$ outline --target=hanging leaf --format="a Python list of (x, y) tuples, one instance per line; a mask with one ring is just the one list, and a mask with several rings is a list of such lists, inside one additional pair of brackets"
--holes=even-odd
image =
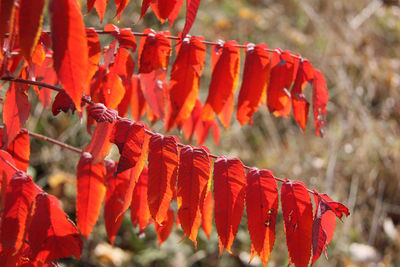
[(83, 152), (77, 167), (77, 191), (76, 210), (77, 224), (83, 236), (87, 238), (92, 231), (93, 227), (98, 219), (106, 188), (105, 187), (105, 179), (106, 171), (103, 163), (93, 164), (93, 158), (88, 152)]
[(294, 73), (295, 59), (292, 55), (292, 51), (283, 51), (282, 53), (280, 49), (275, 49), (271, 61), (271, 65), (270, 78), (269, 85), (267, 93), (267, 105), (270, 112), (277, 116), (289, 117), (291, 108), (290, 94), (289, 90), (294, 79)]
[(107, 7), (108, 0), (95, 0), (94, 6), (96, 10), (99, 17), (100, 23), (102, 23)]
[[(113, 129), (110, 140), (112, 143), (116, 144), (118, 148), (121, 155), (120, 159), (118, 164), (117, 173), (121, 173), (121, 172), (133, 167), (137, 164), (141, 165), (147, 150), (147, 145), (146, 140), (148, 136), (145, 132), (145, 124), (141, 122), (134, 122), (128, 119), (119, 119), (116, 123)], [(138, 175), (139, 177), (140, 171)]]
[(93, 157), (93, 164), (97, 164), (103, 161), (105, 157), (109, 154), (112, 144), (109, 140), (115, 123), (103, 122), (98, 123), (90, 142), (84, 149), (85, 152), (89, 152)]
[(96, 72), (99, 66), (99, 64), (101, 57), (101, 47), (99, 38), (94, 28), (86, 28), (86, 34), (88, 46), (88, 79), (90, 80)]
[(193, 37), (189, 38), (184, 38), (178, 49), (177, 56), (172, 68), (170, 82), (170, 94), (169, 117), (167, 123), (166, 129), (170, 130), (175, 123), (179, 128), (188, 119), (195, 105), (199, 91), (200, 76), (202, 75), (206, 53), (206, 46), (202, 41), (205, 39), (201, 37)]
[(154, 1), (150, 1), (150, 5), (154, 13), (158, 19), (161, 23), (164, 23), (167, 18), (168, 20), (170, 28), (171, 27), (176, 19), (182, 6), (183, 2), (183, 0), (156, 0)]
[(251, 259), (257, 254), (258, 254), (265, 267), (275, 242), (275, 233), (276, 217), (279, 203), (277, 185), (273, 173), (268, 170), (260, 170), (253, 167), (247, 172), (246, 205), (248, 228), (252, 242), (251, 251)]
[(113, 0), (115, 1), (116, 9), (116, 16), (120, 21), (120, 17), (122, 13), (125, 9), (129, 3), (131, 1), (129, 0)]
[(326, 110), (326, 106), (328, 102), (329, 97), (327, 89), (326, 81), (322, 73), (318, 70), (314, 69), (313, 95), (313, 104), (314, 120), (316, 131), (317, 136), (323, 137), (324, 133), (323, 129), (326, 125), (325, 117), (327, 112)]
[(289, 254), (290, 262), (295, 264), (297, 266), (308, 266), (311, 254), (312, 234), (313, 223), (312, 204), (307, 189), (303, 183), (298, 181), (292, 182), (286, 179), (281, 188), (281, 199), (285, 232), (286, 234), (286, 238)]
[(66, 113), (71, 109), (72, 113), (74, 113), (76, 109), (74, 104), (72, 101), (72, 100), (65, 91), (60, 91), (56, 96), (53, 103), (52, 108), (52, 112), (54, 116), (55, 116), (62, 111)]
[(0, 238), (3, 255), (9, 255), (16, 254), (21, 248), (24, 242), (25, 233), (28, 227), (29, 218), (32, 210), (32, 206), (36, 196), (40, 190), (36, 186), (28, 175), (21, 171), (17, 171), (12, 177), (6, 189), (2, 213), (1, 214), (1, 225)]
[(140, 119), (144, 112), (146, 106), (146, 102), (141, 88), (140, 83), (139, 76), (137, 75), (133, 75), (131, 79), (132, 91), (130, 102), (130, 109), (132, 117), (135, 121), (141, 120)]
[(197, 13), (200, 3), (201, 0), (187, 0), (186, 3), (186, 15), (185, 24), (184, 28), (182, 32), (182, 38), (185, 38), (187, 34), (190, 30), (193, 24), (196, 17)]
[[(13, 168), (9, 165), (10, 164), (15, 167), (15, 163), (14, 160), (10, 154), (6, 151), (0, 149), (0, 167), (1, 173), (0, 171), (1, 184), (0, 182), (1, 189), (0, 194), (1, 192), (1, 210), (3, 211), (4, 209), (6, 193), (8, 185), (11, 179), (16, 172), (14, 168)], [(0, 237), (1, 235), (1, 224), (0, 226)], [(1, 248), (1, 241), (0, 243), (0, 250)], [(7, 165), (6, 161), (9, 163)]]
[(125, 93), (125, 89), (122, 83), (121, 79), (117, 74), (113, 72), (108, 72), (105, 77), (105, 81), (103, 84), (101, 91), (101, 95), (104, 100), (104, 104), (109, 108), (114, 109), (116, 109), (121, 101)]
[[(239, 77), (240, 56), (239, 49), (236, 41), (229, 41), (224, 43), (223, 47), (218, 49), (223, 49), (217, 60), (213, 69), (209, 92), (206, 102), (203, 108), (202, 115), (203, 120), (208, 121), (213, 119), (213, 113), (220, 114), (224, 108), (226, 103), (236, 90)], [(225, 123), (224, 126), (226, 129), (230, 126)], [(213, 53), (217, 53), (214, 50)]]
[(106, 168), (107, 172), (106, 179), (106, 192), (104, 210), (104, 217), (105, 225), (108, 237), (112, 245), (116, 235), (122, 223), (124, 216), (119, 216), (123, 211), (123, 201), (128, 190), (131, 171), (131, 169), (114, 176), (116, 170), (116, 166), (113, 161), (107, 160), (106, 163)]
[(309, 104), (303, 93), (303, 91), (309, 81), (311, 83), (314, 77), (314, 72), (313, 68), (311, 64), (308, 60), (301, 60), (297, 74), (296, 79), (291, 92), (293, 111), (294, 118), (304, 132), (307, 123), (307, 119), (309, 108)]
[(243, 164), (238, 158), (227, 158), (224, 156), (220, 156), (214, 163), (214, 174), (213, 172), (214, 186), (215, 212), (215, 221), (219, 239), (219, 254), (221, 255), (224, 249), (224, 248), (231, 254), (231, 247), (237, 232), (243, 212), (246, 186), (245, 172)]
[(80, 258), (83, 246), (83, 242), (78, 230), (61, 208), (58, 199), (51, 195), (42, 192), (36, 196), (35, 208), (28, 235), (29, 243), (32, 249), (32, 258), (40, 262), (50, 264), (54, 260), (68, 257), (74, 255), (77, 260)]
[(241, 88), (239, 94), (237, 108), (237, 119), (242, 126), (252, 119), (253, 114), (258, 110), (258, 106), (262, 100), (262, 96), (266, 92), (269, 80), (270, 68), (270, 53), (268, 50), (268, 46), (261, 44), (256, 45), (249, 43), (246, 47), (246, 57)]
[[(14, 166), (18, 169), (23, 171), (26, 172), (27, 168), (29, 165), (30, 147), (30, 143), (29, 136), (26, 130), (21, 130), (20, 132), (9, 145), (6, 149), (9, 154), (10, 152), (10, 154), (15, 162)], [(4, 133), (4, 129), (0, 129), (0, 140), (2, 140)]]
[(165, 137), (159, 134), (155, 134), (151, 136), (149, 145), (148, 168), (148, 201), (150, 212), (156, 223), (161, 224), (167, 219), (167, 215), (171, 200), (176, 193), (176, 183), (179, 158), (177, 143), (174, 136), (167, 136)]
[(166, 219), (160, 224), (155, 223), (155, 228), (157, 235), (159, 244), (161, 244), (166, 240), (167, 240), (172, 230), (173, 225), (175, 217), (174, 211), (170, 209), (167, 212)]
[(81, 112), (81, 98), (88, 86), (88, 52), (85, 28), (82, 15), (81, 10), (76, 0), (51, 0), (50, 5), (52, 48), (54, 52), (54, 68), (57, 74), (58, 78), (66, 92), (70, 96), (78, 111)]
[(8, 90), (6, 94), (6, 99), (4, 103), (3, 110), (3, 123), (5, 124), (5, 128), (3, 138), (3, 148), (7, 148), (9, 145), (19, 133), (21, 128), (23, 127), (30, 114), (31, 105), (28, 100), (28, 96), (26, 91), (28, 88), (28, 86), (24, 84), (16, 83), (11, 82)]
[(139, 54), (139, 61), (138, 59), (139, 67), (139, 73), (149, 73), (155, 70), (160, 69), (167, 70), (169, 63), (169, 58), (172, 52), (171, 44), (171, 40), (166, 38), (169, 34), (169, 32), (156, 32), (151, 29), (145, 29), (142, 33), (148, 35), (140, 38), (140, 42), (138, 54)]
[(210, 159), (207, 151), (202, 148), (194, 148), (190, 146), (185, 146), (181, 149), (179, 167), (179, 172), (177, 182), (177, 192), (178, 214), (179, 221), (186, 236), (190, 239), (197, 245), (196, 239), (201, 222), (201, 211), (207, 191), (207, 186), (209, 181), (211, 169)]
[(30, 1), (31, 0), (21, 0), (19, 3), (19, 15), (18, 19), (19, 27), (19, 40), (21, 52), (25, 58), (29, 61), (38, 41), (40, 36), (43, 18), (43, 12), (45, 0)]
[(139, 234), (144, 232), (150, 221), (151, 215), (149, 210), (147, 198), (148, 184), (148, 168), (145, 166), (135, 186), (134, 191), (132, 197), (132, 201), (130, 209), (131, 211), (131, 220), (134, 227), (139, 226)]
[(202, 228), (204, 232), (208, 239), (210, 239), (212, 228), (213, 215), (214, 201), (213, 197), (212, 192), (211, 190), (208, 190), (202, 206), (201, 208), (202, 220)]

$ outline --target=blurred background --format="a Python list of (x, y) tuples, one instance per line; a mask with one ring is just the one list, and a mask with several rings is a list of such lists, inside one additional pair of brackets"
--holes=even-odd
[[(317, 138), (311, 116), (304, 134), (294, 120), (273, 117), (263, 105), (255, 115), (253, 126), (242, 126), (233, 118), (229, 132), (222, 131), (219, 146), (215, 146), (211, 137), (205, 143), (214, 154), (240, 157), (246, 165), (270, 169), (276, 176), (303, 181), (310, 188), (329, 194), (331, 198), (344, 204), (350, 209), (352, 215), (338, 222), (334, 238), (328, 248), (329, 261), (323, 255), (314, 266), (400, 266), (400, 35), (400, 1), (364, 0), (345, 1), (289, 0), (202, 0), (196, 20), (191, 30), (191, 35), (201, 35), (207, 40), (235, 40), (242, 44), (246, 42), (264, 43), (273, 48), (288, 49), (305, 57), (325, 75), (329, 88), (328, 123), (324, 138)], [(152, 225), (147, 229), (145, 235), (138, 236), (138, 229), (133, 228), (128, 213), (113, 246), (108, 243), (102, 217), (86, 242), (82, 259), (78, 262), (71, 260), (59, 261), (62, 266), (262, 266), (257, 256), (250, 264), (250, 243), (245, 215), (233, 246), (233, 256), (226, 252), (218, 259), (218, 239), (215, 226), (210, 240), (200, 231), (197, 250), (180, 229), (174, 230), (168, 240), (160, 246)], [(75, 173), (79, 155), (38, 140), (32, 140), (30, 171), (39, 185), (60, 198), (67, 213), (74, 219), (75, 209)], [(63, 114), (53, 117), (50, 109), (44, 109), (38, 102), (34, 106), (27, 128), (81, 148), (90, 140), (84, 121), (80, 123), (77, 115)], [(140, 32), (149, 27), (158, 30), (168, 30), (175, 36), (183, 28), (185, 20), (185, 6), (172, 28), (161, 24), (150, 10), (137, 26), (142, 1), (132, 0), (118, 22), (115, 16), (114, 1), (109, 1), (105, 18), (101, 25), (94, 10), (85, 16), (86, 25), (100, 29), (110, 23)], [(276, 242), (267, 266), (287, 266), (288, 258), (281, 212), (278, 217)], [(208, 47), (206, 66), (201, 82), (200, 96), (204, 102), (207, 95), (211, 72), (210, 47)], [(163, 122), (152, 125), (154, 131), (164, 133)], [(183, 134), (174, 129), (173, 134), (183, 141)], [(305, 95), (310, 99), (312, 89), (307, 87)], [(86, 1), (81, 1), (82, 8), (86, 13)], [(241, 59), (243, 68), (245, 54), (242, 50)], [(107, 37), (102, 37), (102, 45), (107, 44)]]

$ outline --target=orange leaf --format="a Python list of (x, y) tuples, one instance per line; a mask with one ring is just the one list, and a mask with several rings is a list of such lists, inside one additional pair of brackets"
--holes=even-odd
[(275, 233), (276, 217), (279, 203), (277, 187), (276, 181), (274, 180), (272, 172), (265, 170), (260, 170), (256, 168), (252, 168), (248, 171), (247, 178), (246, 201), (246, 206), (248, 225), (251, 240), (252, 242), (251, 259), (255, 256), (256, 252), (266, 267), (266, 265), (270, 254), (274, 245), (275, 239)]
[(170, 98), (169, 117), (167, 121), (166, 129), (169, 130), (176, 124), (180, 127), (189, 117), (195, 105), (199, 90), (200, 77), (202, 73), (204, 65), (206, 53), (206, 45), (201, 41), (205, 40), (201, 37), (193, 37), (189, 38), (185, 38), (180, 45), (178, 54), (172, 68), (170, 82)]
[(297, 266), (307, 266), (309, 262), (311, 254), (312, 234), (313, 222), (312, 205), (310, 197), (306, 187), (302, 182), (285, 180), (281, 188), (281, 199), (285, 232), (290, 261)]
[(124, 96), (125, 92), (125, 89), (122, 83), (121, 79), (117, 74), (113, 72), (110, 72), (106, 74), (106, 80), (103, 84), (101, 93), (104, 100), (104, 103), (107, 107), (112, 109), (116, 109)]
[(128, 4), (129, 4), (130, 0), (113, 0), (115, 1), (116, 9), (116, 16), (118, 19), (119, 20), (122, 13), (125, 9)]
[(148, 168), (145, 166), (144, 168), (134, 189), (130, 210), (131, 210), (131, 220), (134, 227), (139, 226), (139, 233), (143, 233), (145, 229), (149, 223), (151, 216), (148, 205), (147, 197), (148, 185)]
[(211, 170), (209, 154), (202, 148), (194, 148), (190, 146), (185, 146), (181, 149), (179, 167), (179, 172), (177, 182), (177, 191), (178, 215), (181, 226), (186, 236), (188, 237), (197, 245), (196, 237), (197, 239), (198, 229), (201, 223), (201, 211), (207, 191), (207, 187), (209, 180)]
[(159, 134), (155, 134), (151, 136), (149, 145), (148, 168), (148, 201), (150, 212), (154, 220), (159, 224), (163, 223), (163, 221), (167, 219), (167, 214), (171, 201), (175, 194), (176, 190), (176, 182), (179, 159), (177, 143), (174, 136), (167, 136), (165, 137)]
[(93, 157), (93, 164), (97, 164), (103, 161), (106, 156), (108, 155), (111, 148), (112, 144), (109, 140), (114, 126), (114, 123), (105, 122), (101, 122), (99, 123), (98, 123), (91, 140), (89, 144), (84, 148), (84, 151), (89, 152)]
[(239, 94), (237, 108), (237, 119), (242, 126), (246, 124), (252, 117), (254, 113), (258, 110), (258, 106), (262, 99), (262, 95), (266, 92), (269, 80), (269, 76), (270, 52), (265, 50), (269, 48), (264, 44), (255, 45), (250, 43), (246, 48), (246, 57), (241, 88)]
[(103, 20), (107, 7), (108, 0), (95, 0), (94, 6), (97, 12), (101, 23), (103, 22)]
[(40, 34), (42, 25), (43, 15), (43, 11), (45, 0), (39, 0), (35, 1), (27, 0), (22, 0), (18, 3), (20, 8), (18, 21), (19, 25), (19, 40), (21, 51), (25, 58), (29, 61), (39, 39)]
[[(213, 113), (220, 114), (229, 98), (233, 95), (236, 90), (239, 77), (240, 55), (239, 47), (234, 46), (238, 43), (235, 41), (229, 41), (224, 43), (222, 48), (222, 52), (217, 61), (213, 70), (208, 96), (205, 104), (203, 108), (202, 116), (204, 121), (213, 120)], [(214, 49), (212, 53), (216, 53)]]
[(170, 26), (171, 27), (172, 26), (178, 15), (183, 3), (183, 0), (157, 0), (155, 1), (150, 1), (150, 5), (154, 13), (157, 17), (161, 23), (164, 23), (167, 18)]
[(164, 242), (169, 236), (172, 230), (173, 224), (175, 217), (174, 211), (170, 209), (168, 209), (165, 220), (163, 223), (159, 224), (155, 223), (155, 227), (159, 243), (160, 244)]
[(98, 164), (93, 164), (93, 158), (90, 153), (84, 152), (81, 157), (77, 169), (77, 191), (76, 210), (77, 224), (83, 236), (88, 237), (92, 230), (98, 218), (105, 193), (105, 179), (106, 171), (102, 162)]
[(134, 69), (135, 64), (130, 53), (127, 49), (123, 48), (120, 47), (115, 57), (114, 61), (110, 67), (110, 72), (113, 72), (119, 75), (123, 81), (127, 80), (128, 79), (132, 76)]
[[(9, 145), (6, 149), (7, 149), (7, 152), (11, 155), (15, 162), (14, 166), (23, 171), (26, 172), (27, 168), (29, 165), (30, 147), (30, 143), (29, 136), (26, 130), (22, 130)], [(0, 138), (1, 140), (4, 133), (4, 129), (0, 129)]]
[(224, 156), (219, 156), (214, 163), (214, 174), (213, 172), (214, 186), (215, 212), (215, 221), (219, 239), (219, 254), (221, 255), (224, 248), (231, 254), (231, 247), (238, 230), (244, 208), (244, 204), (246, 185), (245, 173), (243, 164), (238, 158), (231, 158), (229, 159)]
[[(3, 212), (5, 202), (6, 192), (9, 182), (16, 171), (8, 164), (4, 161), (8, 161), (12, 166), (16, 166), (14, 160), (10, 154), (6, 151), (2, 150), (0, 150), (0, 169), (2, 170), (0, 174), (1, 182), (0, 184), (1, 188), (1, 209)], [(1, 241), (0, 243), (0, 251), (1, 249)], [(0, 232), (0, 237), (1, 235), (1, 230)]]
[(326, 125), (325, 117), (327, 112), (326, 110), (326, 106), (328, 102), (329, 97), (327, 89), (326, 81), (322, 73), (318, 70), (314, 69), (313, 93), (313, 104), (314, 120), (316, 131), (317, 136), (323, 137), (324, 133), (323, 129)]
[(19, 133), (21, 128), (22, 128), (28, 118), (30, 113), (31, 105), (28, 100), (28, 96), (26, 92), (28, 86), (24, 84), (16, 83), (11, 82), (8, 90), (6, 94), (6, 99), (3, 108), (3, 120), (5, 127), (3, 138), (3, 148), (7, 148), (9, 145)]
[(51, 27), (52, 47), (54, 53), (54, 68), (60, 81), (68, 95), (70, 96), (79, 112), (81, 111), (81, 98), (83, 94), (88, 86), (88, 52), (85, 28), (82, 15), (81, 10), (76, 0), (50, 0)]
[(77, 260), (80, 258), (83, 246), (83, 242), (77, 228), (76, 227), (61, 208), (58, 199), (55, 197), (42, 192), (36, 196), (36, 201), (35, 208), (31, 223), (28, 237), (30, 245), (32, 249), (32, 258), (43, 263), (50, 263), (56, 259), (65, 258), (74, 255)]
[(135, 121), (141, 120), (140, 119), (143, 114), (145, 110), (146, 104), (145, 100), (140, 84), (139, 76), (135, 75), (133, 75), (131, 79), (132, 92), (131, 94), (130, 105), (130, 109), (132, 117)]
[(311, 64), (308, 60), (302, 60), (300, 63), (298, 72), (297, 73), (296, 79), (291, 92), (293, 111), (294, 118), (304, 132), (307, 123), (307, 119), (309, 108), (309, 104), (307, 100), (303, 94), (303, 91), (306, 86), (308, 82), (312, 82), (314, 75), (313, 68)]

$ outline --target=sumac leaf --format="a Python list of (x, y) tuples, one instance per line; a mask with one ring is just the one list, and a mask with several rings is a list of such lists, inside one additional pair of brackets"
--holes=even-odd
[(327, 89), (326, 81), (322, 73), (318, 70), (314, 69), (313, 93), (313, 104), (314, 120), (316, 131), (317, 136), (323, 137), (324, 133), (323, 129), (326, 125), (325, 117), (327, 112), (326, 107), (329, 97)]

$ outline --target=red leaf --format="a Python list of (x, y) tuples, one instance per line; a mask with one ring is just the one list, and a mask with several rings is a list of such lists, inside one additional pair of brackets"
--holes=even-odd
[(324, 133), (323, 129), (326, 125), (325, 117), (327, 112), (326, 110), (326, 106), (328, 102), (329, 97), (326, 83), (325, 79), (322, 73), (318, 70), (314, 69), (313, 95), (313, 104), (314, 120), (316, 131), (317, 136), (323, 137)]
[(169, 117), (167, 123), (166, 129), (169, 130), (176, 124), (180, 127), (189, 117), (194, 107), (199, 91), (200, 76), (202, 75), (206, 53), (206, 46), (202, 42), (204, 39), (200, 37), (192, 37), (190, 38), (184, 38), (180, 46), (178, 54), (172, 68), (170, 82), (170, 98)]
[(203, 205), (201, 208), (202, 220), (202, 228), (204, 232), (208, 239), (210, 239), (212, 228), (213, 215), (214, 201), (212, 193), (210, 189), (208, 189), (207, 192), (206, 196), (204, 200)]
[(112, 143), (116, 144), (118, 148), (121, 155), (120, 159), (118, 164), (117, 173), (121, 173), (121, 172), (133, 167), (136, 167), (137, 164), (142, 167), (139, 167), (137, 176), (138, 178), (143, 167), (145, 159), (147, 152), (148, 136), (145, 132), (145, 124), (141, 122), (137, 122), (133, 123), (130, 119), (119, 119), (116, 123), (113, 129), (110, 140)]
[(167, 219), (167, 215), (170, 203), (176, 192), (176, 182), (179, 159), (177, 143), (174, 136), (167, 136), (165, 137), (159, 134), (155, 134), (151, 136), (149, 145), (148, 168), (148, 201), (150, 212), (154, 220), (159, 224), (163, 223), (163, 221)]
[(131, 173), (131, 169), (114, 176), (114, 172), (116, 171), (116, 167), (114, 161), (107, 161), (106, 164), (107, 173), (106, 182), (106, 193), (104, 209), (104, 217), (105, 225), (108, 237), (111, 243), (113, 244), (116, 235), (122, 223), (124, 217), (119, 215), (124, 212), (123, 209), (124, 203), (122, 202), (125, 198), (129, 185), (130, 176), (132, 172)]
[(32, 210), (32, 206), (36, 196), (40, 191), (33, 182), (31, 178), (22, 171), (19, 171), (14, 174), (9, 183), (6, 190), (5, 201), (2, 212), (1, 221), (1, 230), (0, 237), (2, 250), (9, 254), (9, 255), (17, 253), (21, 248), (23, 244), (26, 230), (27, 230), (30, 215)]
[[(224, 43), (221, 54), (218, 59), (213, 70), (208, 96), (205, 104), (203, 108), (202, 116), (204, 121), (213, 120), (213, 113), (220, 114), (228, 100), (232, 96), (236, 90), (239, 76), (240, 56), (239, 49), (236, 41), (230, 41)], [(230, 125), (224, 125), (226, 129)], [(213, 53), (217, 53), (214, 50)]]
[(139, 233), (143, 232), (149, 223), (151, 216), (150, 211), (148, 205), (147, 197), (148, 185), (148, 169), (145, 165), (141, 174), (137, 183), (136, 183), (132, 197), (131, 208), (130, 206), (131, 214), (131, 220), (134, 227), (139, 226)]
[(161, 69), (167, 70), (169, 63), (169, 58), (172, 52), (171, 45), (171, 41), (165, 37), (169, 35), (169, 32), (156, 32), (150, 29), (147, 29), (142, 32), (148, 36), (142, 37), (141, 36), (139, 48), (138, 54), (139, 52), (139, 73), (149, 73), (154, 70)]
[(297, 74), (295, 82), (291, 91), (292, 104), (293, 108), (293, 114), (296, 121), (304, 132), (307, 123), (307, 119), (309, 108), (309, 104), (307, 100), (303, 94), (303, 91), (309, 81), (311, 83), (314, 77), (314, 73), (313, 68), (311, 64), (308, 60), (301, 60)]
[(3, 123), (5, 124), (5, 128), (3, 138), (3, 148), (9, 147), (9, 145), (19, 133), (21, 128), (23, 127), (30, 114), (31, 105), (28, 100), (28, 96), (26, 92), (28, 86), (23, 84), (11, 82), (8, 90), (6, 95), (6, 99), (4, 103), (3, 110)]
[(270, 254), (275, 242), (275, 233), (276, 217), (279, 203), (277, 185), (273, 175), (269, 170), (260, 170), (256, 168), (251, 168), (247, 174), (246, 206), (248, 225), (251, 241), (252, 241), (251, 260), (255, 255), (257, 253), (264, 264), (266, 266)]
[(95, 120), (98, 122), (106, 122), (113, 123), (117, 119), (118, 113), (116, 110), (110, 109), (105, 106), (101, 103), (96, 103), (89, 105), (87, 108), (88, 115), (89, 115)]
[[(1, 210), (3, 211), (4, 209), (6, 193), (9, 182), (14, 174), (15, 173), (16, 173), (15, 169), (5, 162), (6, 161), (12, 165), (13, 166), (15, 166), (15, 163), (11, 155), (7, 152), (3, 150), (0, 150), (0, 166), (1, 174), (0, 172), (1, 182), (0, 184), (1, 188)], [(1, 241), (0, 243), (0, 251), (1, 249)], [(0, 232), (0, 237), (1, 235), (1, 230)]]
[(29, 234), (29, 244), (31, 245), (33, 258), (37, 261), (45, 263), (49, 263), (57, 259), (64, 258), (74, 255), (77, 260), (80, 258), (83, 246), (83, 242), (77, 228), (68, 218), (68, 217), (61, 208), (58, 199), (55, 197), (42, 192), (36, 196), (36, 202), (34, 214), (33, 213)]
[(139, 76), (135, 75), (133, 75), (131, 79), (132, 90), (130, 102), (130, 107), (132, 118), (136, 121), (140, 120), (140, 119), (144, 112), (146, 104), (145, 100), (140, 84)]
[(90, 80), (96, 72), (99, 66), (99, 64), (101, 57), (101, 47), (99, 38), (94, 28), (86, 28), (86, 34), (88, 45), (88, 79)]
[(10, 26), (11, 27), (13, 23), (12, 17), (13, 18), (15, 10), (15, 0), (2, 0), (1, 2), (0, 17), (0, 43), (3, 44), (3, 39), (5, 38), (5, 34), (11, 32)]
[(142, 90), (143, 95), (151, 111), (154, 116), (160, 119), (164, 119), (165, 115), (165, 109), (168, 97), (168, 93), (169, 89), (168, 85), (164, 77), (166, 74), (166, 70), (157, 70), (150, 73), (143, 73), (139, 75), (140, 83), (140, 87)]
[(125, 9), (128, 4), (129, 4), (130, 0), (113, 0), (115, 1), (116, 9), (116, 16), (118, 19), (119, 20), (122, 13)]
[(81, 110), (81, 98), (83, 94), (88, 86), (88, 52), (85, 28), (82, 15), (81, 10), (76, 0), (50, 0), (51, 27), (52, 47), (54, 53), (54, 68), (60, 81), (69, 97), (70, 95), (79, 113)]
[(100, 211), (106, 188), (105, 187), (105, 179), (106, 171), (103, 163), (93, 164), (93, 158), (90, 153), (84, 152), (81, 157), (77, 169), (77, 191), (76, 210), (77, 224), (83, 236), (88, 237), (97, 221)]
[(173, 210), (169, 209), (168, 208), (165, 220), (163, 223), (159, 224), (155, 223), (155, 227), (159, 243), (160, 244), (164, 242), (169, 236), (172, 230), (173, 224), (175, 217)]
[(292, 182), (286, 179), (281, 188), (281, 197), (284, 225), (290, 261), (297, 266), (307, 266), (309, 262), (311, 254), (312, 234), (313, 217), (311, 200), (307, 189), (303, 183), (298, 181)]
[(185, 146), (181, 149), (179, 167), (179, 172), (177, 182), (177, 192), (178, 214), (179, 219), (182, 229), (187, 237), (188, 237), (197, 245), (196, 239), (201, 222), (201, 211), (207, 191), (207, 186), (209, 181), (211, 169), (210, 159), (207, 151), (202, 148), (194, 148), (190, 146)]
[(89, 144), (84, 148), (84, 151), (89, 152), (93, 157), (93, 164), (97, 164), (103, 161), (105, 157), (109, 154), (112, 144), (109, 140), (115, 123), (103, 122), (98, 123), (91, 140)]
[(136, 24), (139, 23), (139, 22), (144, 16), (150, 5), (151, 0), (143, 0), (142, 3), (141, 12), (140, 17), (136, 23)]
[(258, 106), (262, 99), (262, 95), (266, 92), (269, 80), (270, 52), (266, 50), (269, 48), (264, 44), (255, 45), (250, 43), (246, 48), (246, 57), (241, 88), (239, 94), (237, 108), (237, 119), (242, 126), (246, 124), (252, 117), (254, 113), (258, 110)]
[(215, 221), (219, 239), (219, 254), (221, 255), (224, 248), (231, 254), (231, 247), (238, 230), (243, 211), (244, 205), (246, 181), (243, 163), (238, 158), (231, 158), (229, 159), (224, 156), (219, 156), (214, 164), (214, 174), (213, 172), (214, 186), (215, 212)]
[(295, 59), (292, 55), (292, 51), (285, 51), (281, 52), (278, 48), (273, 53), (271, 61), (271, 67), (269, 87), (267, 91), (267, 105), (270, 112), (277, 116), (289, 117), (290, 113), (291, 103), (290, 98), (290, 94), (289, 90), (294, 79), (294, 73)]
[(183, 2), (183, 0), (157, 0), (155, 1), (150, 1), (150, 5), (154, 13), (157, 17), (161, 23), (164, 23), (167, 18), (168, 20), (170, 28), (171, 27), (176, 19), (182, 6)]
[(185, 24), (184, 28), (182, 32), (182, 38), (185, 38), (187, 33), (189, 33), (190, 30), (193, 24), (196, 17), (197, 13), (200, 3), (201, 0), (187, 0), (186, 3), (186, 15)]
[[(26, 130), (22, 130), (9, 145), (6, 149), (10, 154), (14, 160), (15, 161), (15, 165), (14, 166), (18, 169), (23, 171), (26, 172), (27, 168), (29, 165), (30, 147), (30, 143), (29, 136)], [(0, 129), (0, 139), (2, 139), (4, 133), (4, 129)]]
[(71, 109), (71, 110), (73, 114), (76, 109), (75, 110), (75, 106), (71, 99), (65, 91), (60, 91), (56, 96), (53, 103), (52, 108), (52, 112), (54, 116), (55, 116), (62, 111), (66, 113)]
[(39, 0), (35, 1), (27, 0), (21, 0), (19, 3), (19, 15), (18, 19), (19, 27), (19, 41), (21, 52), (28, 61), (29, 61), (39, 39), (40, 34), (42, 25), (43, 15), (43, 11), (45, 0)]

